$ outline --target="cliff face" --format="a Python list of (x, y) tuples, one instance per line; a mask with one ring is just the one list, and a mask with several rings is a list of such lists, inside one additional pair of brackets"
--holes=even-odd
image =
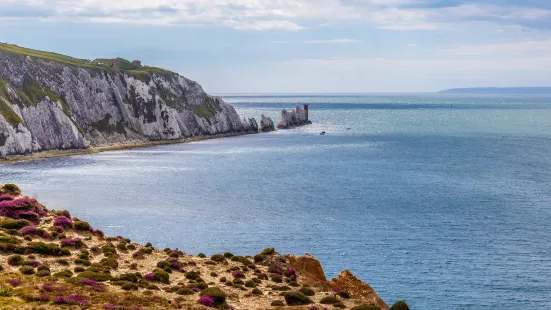
[(5, 44), (0, 47), (0, 156), (23, 154), (45, 150), (85, 148), (97, 146), (160, 140), (249, 131), (255, 131), (256, 121), (243, 121), (232, 107), (219, 98), (207, 95), (199, 84), (175, 73), (151, 67), (129, 70), (120, 70), (104, 65), (55, 54), (24, 49)]
[(278, 123), (278, 128), (282, 129), (311, 124), (307, 117), (306, 109), (301, 108), (297, 105), (294, 110), (288, 111), (284, 109), (282, 110), (280, 115), (280, 119)]

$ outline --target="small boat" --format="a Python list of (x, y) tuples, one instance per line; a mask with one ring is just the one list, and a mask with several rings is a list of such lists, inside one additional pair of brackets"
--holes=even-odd
[(351, 128), (346, 128), (346, 130), (351, 130)]
[(327, 132), (323, 131), (319, 134), (321, 135), (325, 135), (326, 133)]

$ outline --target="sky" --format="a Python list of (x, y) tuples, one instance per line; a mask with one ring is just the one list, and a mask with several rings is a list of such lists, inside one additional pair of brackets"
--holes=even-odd
[(341, 93), (388, 92), (429, 92), (459, 87), (551, 86), (551, 0), (156, 0), (0, 0), (0, 41), (36, 49), (51, 51), (86, 59), (121, 57), (172, 70), (199, 82), (210, 93)]

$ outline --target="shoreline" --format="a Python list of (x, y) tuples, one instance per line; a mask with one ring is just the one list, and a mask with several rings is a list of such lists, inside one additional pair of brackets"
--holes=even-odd
[(135, 143), (124, 144), (92, 147), (85, 149), (50, 150), (23, 155), (9, 155), (5, 157), (0, 157), (0, 163), (15, 163), (52, 158), (68, 156), (93, 154), (111, 151), (115, 151), (133, 149), (164, 145), (177, 144), (182, 144), (201, 141), (247, 135), (263, 133), (266, 132), (255, 132), (247, 131), (245, 132), (240, 132), (228, 133), (205, 136), (198, 136), (194, 137), (170, 140), (147, 141)]

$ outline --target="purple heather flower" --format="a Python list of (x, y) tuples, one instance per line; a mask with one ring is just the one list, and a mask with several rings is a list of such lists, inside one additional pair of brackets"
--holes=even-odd
[(20, 285), (22, 282), (21, 280), (17, 279), (11, 279), (9, 282), (11, 285), (15, 287)]
[(195, 287), (191, 289), (195, 292), (197, 292), (201, 291), (201, 289), (197, 287)]
[(42, 290), (46, 291), (47, 292), (51, 292), (55, 291), (55, 287), (51, 284), (50, 284), (47, 283), (42, 286)]
[(35, 260), (31, 262), (33, 262), (33, 267), (35, 268), (41, 265), (42, 264), (38, 261)]
[(83, 279), (81, 283), (84, 285), (94, 287), (100, 285), (100, 283), (94, 280), (87, 279)]
[(170, 267), (171, 269), (178, 270), (178, 271), (181, 270), (181, 264), (179, 262), (175, 261), (173, 261), (172, 263), (171, 261)]
[(55, 231), (58, 233), (62, 233), (64, 232), (64, 228), (61, 226), (55, 226)]
[(10, 201), (14, 199), (14, 197), (9, 194), (2, 194), (4, 195), (0, 195), (0, 202), (8, 200), (10, 200)]
[(51, 301), (49, 300), (51, 299), (50, 295), (46, 294), (41, 294), (38, 299), (43, 302)]
[(337, 293), (341, 291), (341, 289), (336, 287), (331, 290), (336, 293)]
[(154, 280), (154, 278), (153, 274), (149, 273), (144, 276), (145, 278), (145, 279), (152, 281), (150, 280)]
[(108, 303), (109, 304), (105, 304), (101, 307), (104, 309), (110, 310), (113, 309), (117, 309), (118, 307), (117, 305)]
[(83, 296), (75, 294), (68, 296), (66, 299), (67, 302), (72, 304), (76, 304), (81, 306), (85, 306), (89, 304), (89, 301)]
[(65, 216), (59, 216), (55, 218), (54, 223), (55, 226), (70, 227), (74, 226), (73, 225), (73, 221), (69, 218)]
[(62, 304), (66, 303), (66, 298), (63, 296), (59, 295), (54, 298), (54, 303), (58, 304)]
[(201, 297), (200, 298), (197, 302), (205, 306), (210, 307), (214, 307), (215, 303), (214, 304), (214, 299), (210, 296), (206, 295)]
[(18, 235), (22, 236), (31, 235), (36, 233), (37, 229), (35, 226), (24, 226), (26, 227), (22, 227), (18, 232)]
[(243, 278), (246, 276), (240, 271), (233, 271), (232, 274), (233, 277), (236, 278)]
[(290, 277), (296, 275), (296, 273), (294, 269), (290, 268), (289, 268), (285, 271), (285, 275), (288, 277)]

